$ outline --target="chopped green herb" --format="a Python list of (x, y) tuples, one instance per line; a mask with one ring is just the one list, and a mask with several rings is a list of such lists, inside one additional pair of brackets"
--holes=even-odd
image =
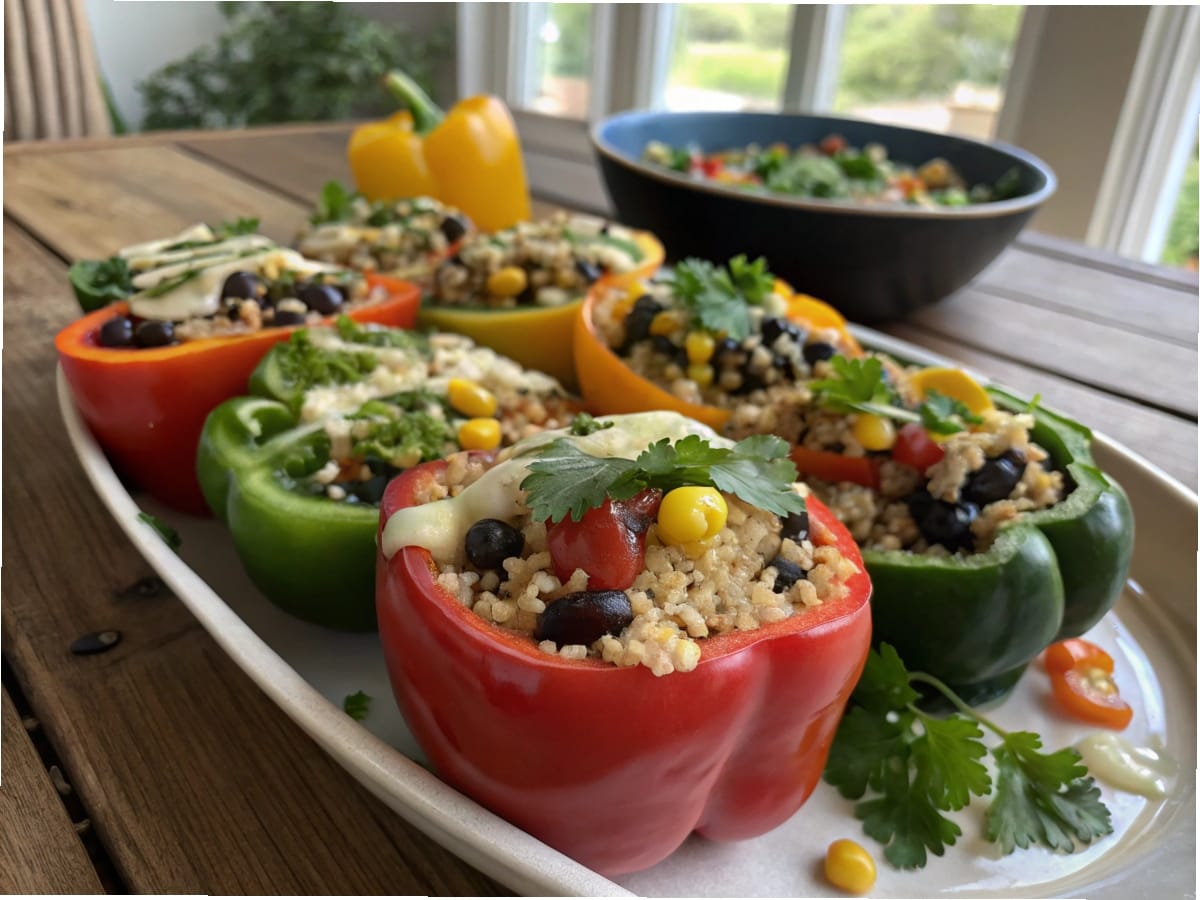
[(938, 434), (951, 434), (963, 430), (963, 423), (972, 424), (980, 424), (983, 420), (980, 416), (974, 415), (965, 404), (958, 400), (941, 394), (934, 390), (929, 390), (918, 410), (921, 423), (928, 431)]
[(794, 465), (788, 458), (788, 444), (778, 437), (761, 435), (747, 438), (730, 449), (714, 447), (697, 435), (689, 435), (672, 445), (666, 437), (645, 449), (635, 460), (590, 456), (566, 438), (558, 438), (542, 449), (521, 485), (535, 519), (559, 522), (569, 514), (576, 522), (590, 509), (601, 506), (607, 497), (616, 500), (628, 499), (648, 487), (667, 491), (684, 485), (711, 486), (733, 494), (748, 503), (781, 516), (805, 510), (804, 499), (791, 488), (797, 473)]
[(344, 313), (338, 317), (335, 324), (341, 339), (347, 342), (377, 347), (409, 348), (425, 352), (428, 347), (428, 336), (418, 332), (357, 323)]
[[(965, 704), (951, 689), (929, 674), (907, 671), (894, 648), (886, 643), (871, 653), (839, 728), (825, 769), (825, 780), (857, 803), (854, 814), (864, 822), (864, 831), (885, 846), (885, 857), (896, 867), (907, 869), (924, 867), (929, 852), (939, 856), (961, 836), (961, 828), (942, 813), (963, 809), (973, 797), (995, 795), (985, 814), (985, 837), (1006, 854), (1036, 844), (1067, 853), (1112, 831), (1111, 816), (1074, 748), (1042, 753), (1040, 737), (1029, 732), (1003, 730)], [(959, 712), (942, 719), (919, 710), (914, 682), (929, 685), (948, 699)], [(983, 741), (985, 729), (1001, 739), (990, 751), (997, 771), (995, 785), (982, 762), (990, 750)], [(862, 800), (869, 790), (876, 796)]]
[(167, 545), (170, 549), (177, 553), (182, 545), (182, 539), (177, 530), (167, 524), (157, 517), (140, 510), (137, 518), (151, 527)]
[(898, 407), (899, 398), (884, 377), (882, 363), (878, 358), (873, 356), (857, 359), (850, 359), (836, 354), (829, 361), (834, 374), (832, 378), (815, 380), (809, 383), (815, 399), (820, 405), (837, 412), (864, 412), (895, 417), (894, 412), (900, 413), (908, 420), (916, 421), (917, 416)]
[(600, 422), (587, 412), (582, 412), (575, 415), (571, 422), (569, 430), (572, 435), (583, 436), (589, 435), (597, 431), (611, 428), (616, 424), (612, 421), (604, 422)]
[(375, 458), (401, 469), (444, 456), (454, 439), (454, 429), (445, 418), (422, 411), (406, 411), (378, 401), (369, 401), (347, 418), (368, 420), (370, 424), (365, 434), (357, 438), (351, 449), (354, 456)]
[(343, 709), (346, 714), (357, 721), (362, 721), (367, 717), (372, 697), (364, 692), (360, 690), (353, 694), (347, 695), (343, 701)]
[(775, 277), (766, 269), (766, 260), (761, 258), (751, 263), (742, 255), (732, 259), (727, 268), (703, 260), (688, 258), (679, 263), (666, 281), (698, 325), (709, 332), (721, 332), (736, 340), (741, 340), (749, 334), (751, 321), (747, 305), (759, 305), (773, 289)]
[(125, 259), (118, 256), (103, 260), (83, 260), (75, 263), (68, 269), (68, 277), (79, 303), (85, 312), (91, 312), (112, 302), (124, 299), (134, 293), (132, 274)]
[(329, 180), (323, 187), (314, 211), (310, 218), (310, 224), (317, 225), (332, 222), (344, 221), (350, 218), (354, 200), (357, 195), (347, 189), (335, 180)]
[(313, 344), (308, 328), (294, 332), (288, 342), (277, 345), (270, 351), (275, 369), (290, 392), (299, 395), (313, 386), (348, 384), (360, 381), (379, 365), (376, 355), (366, 350), (356, 351), (332, 348), (320, 348)]
[(214, 230), (218, 240), (223, 240), (233, 236), (255, 234), (258, 230), (261, 221), (256, 217), (239, 217), (232, 220), (223, 221)]

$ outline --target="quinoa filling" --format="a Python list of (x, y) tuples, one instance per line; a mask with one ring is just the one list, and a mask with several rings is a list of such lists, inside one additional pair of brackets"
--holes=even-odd
[[(432, 548), (440, 587), (490, 624), (530, 638), (542, 652), (573, 660), (592, 659), (623, 667), (642, 665), (658, 676), (694, 670), (703, 655), (704, 638), (729, 632), (751, 630), (775, 623), (845, 595), (845, 582), (858, 569), (835, 548), (833, 535), (802, 511), (782, 516), (755, 506), (729, 492), (719, 492), (726, 515), (713, 535), (700, 541), (681, 541), (674, 533), (663, 492), (647, 488), (625, 502), (610, 501), (576, 523), (566, 518), (556, 523), (534, 515), (524, 490), (515, 488), (518, 478), (465, 453), (450, 457), (445, 469), (425, 485), (416, 502), (435, 506), (451, 498), (461, 498), (467, 519), (456, 520), (464, 529), (455, 545)], [(613, 574), (626, 563), (619, 552), (604, 550), (606, 528), (624, 528), (639, 543), (638, 563), (623, 576)], [(722, 440), (709, 430), (671, 413), (653, 413), (605, 418), (604, 422), (681, 420), (716, 444)], [(387, 525), (419, 540), (423, 526), (411, 521), (399, 526), (402, 509)], [(471, 491), (494, 492), (496, 484), (511, 493), (511, 502), (471, 498)], [(578, 534), (598, 546), (593, 561), (578, 556)], [(804, 497), (804, 485), (793, 484), (785, 488)], [(506, 514), (473, 518), (480, 509)], [(385, 529), (385, 554), (391, 542)]]
[(461, 212), (428, 196), (373, 202), (356, 193), (350, 193), (334, 181), (326, 185), (309, 227), (298, 236), (297, 248), (306, 257), (363, 271), (376, 271), (403, 277), (426, 277), (438, 259), (473, 230), (471, 223)]
[(281, 380), (300, 383), (295, 398), (301, 426), (317, 426), (323, 435), (324, 462), (310, 474), (293, 482), (296, 490), (341, 502), (377, 505), (388, 481), (404, 469), (466, 449), (496, 449), (545, 429), (559, 427), (569, 419), (574, 408), (562, 387), (547, 375), (522, 369), (518, 364), (459, 335), (435, 333), (427, 336), (340, 320), (338, 328), (305, 329), (275, 350), (271, 363)]
[(434, 275), (433, 300), (437, 305), (505, 309), (520, 307), (557, 307), (578, 299), (597, 280), (605, 274), (629, 272), (637, 267), (643, 256), (634, 232), (619, 225), (584, 215), (559, 213), (544, 221), (526, 222), (497, 233), (467, 239), (456, 255), (439, 265)]

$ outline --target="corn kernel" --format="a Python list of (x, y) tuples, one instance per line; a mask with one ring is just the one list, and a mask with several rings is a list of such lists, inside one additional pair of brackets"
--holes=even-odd
[(631, 302), (635, 302), (639, 298), (648, 292), (646, 284), (640, 280), (635, 280), (626, 285), (626, 296)]
[(876, 880), (876, 866), (869, 852), (859, 844), (849, 839), (841, 839), (831, 843), (827, 851), (824, 866), (826, 878), (836, 887), (849, 893), (864, 894), (872, 888)]
[(488, 417), (494, 415), (498, 404), (495, 396), (488, 390), (481, 385), (468, 379), (458, 378), (451, 378), (448, 384), (447, 395), (450, 403), (453, 408), (464, 415), (472, 417)]
[(679, 314), (670, 310), (658, 313), (652, 320), (649, 329), (650, 334), (656, 336), (666, 336), (671, 334), (677, 330), (681, 324), (681, 320)]
[(499, 421), (492, 418), (472, 418), (461, 425), (458, 432), (458, 440), (461, 447), (466, 450), (492, 450), (499, 446), (501, 438), (501, 430)]
[(685, 346), (689, 362), (696, 364), (708, 363), (715, 351), (715, 341), (711, 334), (704, 332), (690, 332), (686, 338)]
[(698, 385), (702, 389), (708, 387), (713, 383), (714, 377), (714, 371), (712, 365), (702, 364), (692, 364), (687, 367), (687, 376)]
[(659, 537), (664, 543), (681, 545), (708, 540), (718, 534), (725, 525), (728, 515), (727, 504), (719, 491), (712, 487), (686, 486), (669, 491), (662, 500), (657, 519)]
[(636, 295), (629, 294), (613, 302), (611, 309), (611, 315), (614, 321), (618, 322), (622, 322), (626, 319), (636, 302)]
[(884, 417), (871, 414), (859, 414), (851, 427), (851, 431), (854, 437), (865, 450), (872, 451), (878, 451), (890, 449), (894, 445), (896, 438), (895, 428), (891, 420)]
[(509, 266), (500, 269), (489, 276), (486, 283), (487, 293), (497, 297), (514, 297), (522, 293), (528, 285), (528, 276), (524, 269), (516, 266)]

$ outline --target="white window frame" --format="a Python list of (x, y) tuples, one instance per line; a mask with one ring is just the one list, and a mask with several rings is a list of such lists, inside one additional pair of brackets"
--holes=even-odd
[[(522, 136), (532, 187), (544, 197), (602, 213), (612, 212), (587, 137), (591, 123), (622, 109), (660, 107), (667, 72), (676, 6), (669, 3), (595, 4), (588, 117), (582, 122), (522, 110), (528, 87), (516, 73), (527, 72), (529, 21), (528, 3), (458, 3), (458, 74), (460, 94), (499, 93), (509, 103)], [(1151, 12), (1087, 234), (1092, 245), (1152, 261), (1158, 259), (1194, 135), (1192, 128), (1200, 109), (1200, 7), (1155, 7)], [(788, 64), (781, 101), (784, 111), (827, 112), (832, 109), (837, 76), (837, 58), (846, 12), (845, 5), (794, 5)], [(1025, 8), (997, 126), (998, 139), (1017, 133), (1030, 72), (1034, 67), (1045, 10), (1032, 5)], [(1182, 128), (1162, 133), (1156, 122), (1183, 122)]]

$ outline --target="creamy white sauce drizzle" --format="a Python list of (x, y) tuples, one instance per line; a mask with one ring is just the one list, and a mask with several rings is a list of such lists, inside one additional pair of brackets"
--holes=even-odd
[(584, 436), (570, 435), (568, 428), (545, 431), (517, 443), (500, 453), (497, 463), (456, 497), (398, 510), (388, 520), (383, 531), (381, 545), (384, 555), (389, 559), (405, 546), (425, 547), (440, 562), (461, 562), (463, 539), (470, 526), (484, 517), (510, 520), (521, 514), (523, 497), (519, 487), (539, 449), (559, 437), (564, 437), (591, 456), (633, 458), (651, 444), (663, 438), (677, 441), (691, 434), (699, 435), (715, 447), (733, 447), (733, 442), (720, 437), (707, 426), (676, 413), (661, 411), (600, 417), (599, 422), (613, 422), (615, 426)]
[(1096, 732), (1080, 740), (1076, 746), (1089, 772), (1112, 787), (1153, 799), (1161, 799), (1167, 796), (1167, 781), (1178, 772), (1179, 764), (1161, 749), (1137, 746), (1113, 732)]

